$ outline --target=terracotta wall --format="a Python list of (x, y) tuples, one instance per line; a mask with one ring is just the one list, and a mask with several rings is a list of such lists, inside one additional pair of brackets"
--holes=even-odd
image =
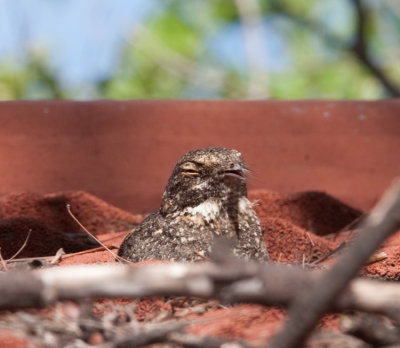
[(22, 191), (49, 192), (80, 189), (88, 191), (113, 204), (135, 212), (147, 212), (156, 208), (169, 175), (177, 159), (188, 150), (208, 146), (222, 146), (235, 148), (241, 151), (252, 172), (249, 182), (251, 188), (263, 188), (286, 193), (304, 190), (324, 190), (358, 207), (368, 209), (394, 177), (400, 174), (400, 100), (366, 102), (352, 101), (139, 101), (116, 102), (112, 101), (78, 102), (45, 101), (35, 102), (0, 102), (0, 194)]

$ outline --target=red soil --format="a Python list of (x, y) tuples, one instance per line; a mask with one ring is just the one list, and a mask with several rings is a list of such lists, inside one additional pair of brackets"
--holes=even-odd
[(87, 235), (71, 217), (67, 212), (66, 205), (69, 204), (73, 213), (85, 227), (89, 229), (94, 235), (128, 230), (142, 220), (142, 215), (133, 215), (110, 205), (91, 195), (80, 191), (43, 195), (29, 193), (9, 194), (0, 198), (0, 244), (3, 258), (10, 258), (22, 246), (31, 230), (27, 246), (20, 252), (19, 257), (33, 257), (53, 255), (62, 247), (66, 253), (76, 252), (93, 247), (94, 243), (89, 239)]
[[(0, 201), (0, 242), (3, 257), (7, 258), (21, 246), (26, 237), (28, 229), (32, 230), (30, 237), (20, 256), (35, 256), (52, 255), (61, 247), (70, 252), (74, 252), (93, 247), (82, 235), (82, 231), (65, 211), (65, 203), (69, 203), (83, 224), (89, 226), (93, 233), (110, 247), (120, 244), (130, 228), (144, 217), (125, 212), (89, 194), (82, 192), (68, 192), (41, 196), (31, 193), (3, 196)], [(325, 232), (337, 233), (362, 213), (324, 193), (307, 192), (286, 196), (269, 191), (256, 190), (249, 193), (250, 198), (257, 201), (256, 210), (260, 218), (264, 232), (264, 238), (272, 259), (276, 261), (293, 263), (310, 262), (326, 254), (339, 244), (330, 235), (324, 236)], [(273, 335), (280, 327), (284, 318), (283, 310), (254, 305), (237, 305), (231, 308), (221, 309), (211, 308), (204, 313), (195, 315), (188, 312), (189, 317), (208, 319), (208, 323), (191, 326), (190, 332), (203, 335), (209, 334), (237, 339), (242, 338), (258, 344)], [(388, 259), (366, 267), (363, 272), (369, 275), (399, 278), (400, 247), (396, 244), (400, 236), (395, 236), (387, 242), (389, 246), (384, 248), (388, 255)], [(136, 301), (136, 311), (138, 320), (150, 320), (159, 316), (163, 313), (174, 313), (182, 309), (180, 304), (160, 299), (150, 298)], [(82, 254), (67, 256), (60, 262), (61, 265), (103, 262), (114, 262), (113, 257), (106, 251), (89, 251)], [(338, 317), (330, 315), (325, 317), (321, 324), (323, 328), (339, 329)], [(117, 303), (131, 303), (127, 299), (123, 301), (113, 300)], [(344, 233), (346, 239), (349, 233)], [(149, 264), (145, 262), (137, 265)], [(187, 308), (187, 302), (183, 307)]]
[[(364, 211), (368, 211), (400, 170), (397, 150), (400, 146), (400, 100), (376, 102), (159, 102), (108, 102), (86, 103), (43, 102), (35, 103), (0, 103), (0, 151), (2, 179), (0, 202), (0, 244), (2, 257), (8, 259), (22, 246), (30, 230), (29, 240), (18, 257), (36, 257), (53, 255), (62, 247), (68, 254), (97, 246), (67, 213), (66, 204), (70, 204), (72, 211), (84, 226), (110, 247), (118, 246), (128, 232), (150, 212), (158, 206), (170, 171), (179, 156), (191, 148), (220, 145), (239, 149), (255, 174), (250, 180), (250, 199), (259, 201), (255, 208), (261, 221), (268, 250), (274, 261), (295, 263), (312, 262), (352, 237), (350, 233), (341, 231)], [(197, 334), (207, 334), (246, 339), (257, 345), (274, 334), (283, 322), (284, 314), (280, 309), (244, 304), (226, 308), (211, 307), (204, 313), (188, 313), (186, 317), (210, 319), (208, 323), (191, 326), (190, 331)], [(389, 258), (363, 268), (362, 275), (400, 279), (400, 232), (382, 245)], [(181, 305), (164, 299), (136, 299), (138, 320), (147, 320), (164, 312), (176, 313)], [(61, 265), (115, 261), (107, 251), (91, 251), (62, 258)], [(1, 330), (0, 341), (2, 347), (22, 347), (27, 345), (13, 333)], [(339, 329), (338, 316), (328, 315), (320, 323), (326, 329)], [(117, 303), (127, 304), (133, 301), (113, 300)], [(27, 193), (28, 189), (39, 193)]]

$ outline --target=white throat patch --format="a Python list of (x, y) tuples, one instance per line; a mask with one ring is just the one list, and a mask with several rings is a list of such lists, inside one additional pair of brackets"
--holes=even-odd
[(221, 203), (218, 203), (213, 200), (207, 200), (202, 203), (194, 207), (187, 207), (183, 210), (193, 215), (200, 215), (205, 221), (210, 222), (215, 219), (220, 215), (221, 207)]

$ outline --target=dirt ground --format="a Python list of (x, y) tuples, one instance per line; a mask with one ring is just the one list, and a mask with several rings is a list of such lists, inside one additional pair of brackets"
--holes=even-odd
[[(85, 226), (110, 248), (118, 247), (127, 232), (143, 219), (144, 215), (134, 215), (113, 206), (85, 192), (75, 191), (44, 195), (25, 193), (6, 195), (0, 198), (0, 242), (3, 258), (8, 259), (22, 246), (30, 230), (29, 241), (18, 257), (34, 257), (54, 255), (60, 247), (68, 253), (75, 253), (96, 247), (87, 235), (72, 221), (65, 208), (65, 204), (70, 204), (73, 212)], [(268, 190), (254, 190), (249, 193), (250, 199), (258, 201), (256, 209), (264, 231), (264, 238), (273, 261), (284, 263), (310, 263), (318, 259), (337, 247), (341, 242), (352, 238), (352, 234), (342, 230), (363, 213), (359, 210), (353, 208), (325, 193), (319, 192), (304, 192), (288, 195), (282, 195)], [(277, 308), (269, 308), (258, 305), (241, 304), (228, 308), (213, 306), (201, 314), (193, 313), (188, 306), (154, 298), (140, 300), (135, 311), (139, 320), (148, 321), (164, 312), (173, 313), (184, 310), (188, 312), (183, 318), (206, 318), (208, 323), (196, 325), (190, 328), (190, 332), (201, 335), (211, 335), (237, 339), (245, 339), (254, 344), (261, 344), (278, 330), (284, 319), (284, 312)], [(388, 258), (365, 267), (362, 273), (369, 276), (398, 279), (400, 274), (400, 232), (383, 245), (381, 250), (387, 252)], [(105, 262), (115, 262), (112, 256), (106, 251), (87, 251), (80, 254), (65, 256), (60, 263), (61, 267), (65, 265)], [(3, 347), (24, 347), (27, 342), (4, 329), (0, 333), (0, 341)], [(339, 330), (340, 325), (339, 315), (327, 315), (320, 325), (324, 329)], [(130, 303), (125, 300), (121, 302), (114, 299), (114, 303)], [(100, 310), (96, 315), (103, 315)]]
[[(279, 132), (266, 141), (251, 124), (247, 132), (240, 118), (236, 118), (237, 133), (232, 133), (232, 123), (228, 127), (221, 145), (240, 148), (245, 159), (251, 160), (254, 178), (250, 177), (249, 199), (257, 202), (255, 209), (261, 221), (266, 244), (273, 262), (304, 264), (314, 262), (339, 246), (342, 242), (351, 240), (354, 236), (352, 222), (368, 211), (400, 170), (397, 151), (400, 140), (400, 122), (391, 116), (400, 111), (400, 102), (384, 103), (369, 104), (323, 103), (292, 105), (281, 111), (275, 103), (269, 104), (273, 111), (279, 113), (279, 119), (266, 121), (270, 125), (276, 121)], [(54, 159), (55, 149), (48, 149), (51, 163), (37, 169), (41, 175), (49, 174), (48, 185), (45, 177), (39, 177), (34, 163), (44, 142), (49, 147), (49, 134), (40, 137), (43, 127), (51, 133), (47, 119), (57, 105), (41, 103), (34, 108), (49, 108), (40, 122), (21, 122), (29, 119), (15, 107), (0, 105), (0, 110), (16, 110), (15, 115), (22, 127), (17, 130), (15, 120), (0, 114), (3, 130), (2, 170), (12, 168), (5, 176), (0, 198), (0, 244), (2, 257), (6, 260), (17, 252), (29, 235), (28, 241), (18, 257), (52, 256), (62, 247), (66, 253), (59, 266), (116, 261), (107, 251), (87, 251), (98, 246), (67, 214), (66, 204), (70, 205), (72, 211), (82, 224), (108, 246), (116, 250), (127, 233), (158, 205), (170, 169), (183, 150), (216, 143), (215, 134), (207, 142), (189, 141), (185, 133), (168, 155), (162, 145), (164, 130), (158, 126), (159, 134), (153, 139), (160, 151), (150, 144), (146, 158), (140, 156), (144, 166), (131, 175), (150, 176), (128, 182), (124, 173), (121, 185), (132, 185), (123, 198), (119, 190), (112, 196), (113, 184), (122, 170), (132, 170), (133, 163), (129, 161), (129, 168), (123, 165), (124, 157), (120, 153), (115, 159), (115, 172), (108, 157), (107, 172), (91, 176), (86, 172), (77, 170), (64, 177), (57, 176), (67, 165), (79, 166), (65, 135), (71, 134), (78, 121), (73, 115), (73, 123), (66, 128), (65, 115), (61, 118), (51, 141), (59, 137), (57, 145), (61, 158)], [(245, 303), (227, 308), (212, 304), (207, 310), (200, 313), (188, 310), (188, 306), (161, 299), (152, 298), (136, 300), (136, 315), (139, 320), (146, 321), (164, 312), (182, 312), (182, 317), (207, 319), (204, 324), (194, 325), (189, 331), (201, 335), (210, 335), (247, 340), (254, 344), (261, 344), (278, 330), (284, 319), (284, 310)], [(367, 266), (361, 272), (363, 276), (398, 280), (400, 275), (400, 231), (382, 245), (381, 250), (387, 253), (387, 258)], [(81, 146), (86, 141), (81, 139), (87, 133), (91, 138), (96, 131), (110, 143), (122, 141), (119, 145), (127, 154), (126, 143), (118, 138), (111, 140), (105, 124), (104, 114), (100, 114), (99, 126), (89, 126), (75, 140)], [(30, 343), (16, 332), (0, 328), (0, 342), (2, 347), (27, 347)], [(328, 315), (320, 322), (320, 327), (331, 330), (340, 330), (340, 316)], [(202, 104), (194, 104), (195, 113), (194, 122), (208, 109)], [(226, 112), (235, 108), (214, 105), (210, 108)], [(347, 111), (347, 120), (336, 115), (337, 108)], [(101, 157), (102, 148), (93, 149), (88, 141), (88, 149), (95, 151), (92, 155)], [(259, 161), (256, 152), (249, 150), (254, 142), (258, 142)], [(177, 128), (177, 137), (186, 129), (188, 121), (184, 120), (185, 125)], [(106, 201), (86, 191), (100, 192), (99, 196), (111, 198)], [(146, 149), (145, 141), (138, 136), (140, 149)], [(230, 136), (245, 132), (239, 136), (237, 146)], [(296, 118), (304, 118), (307, 129), (303, 128)], [(84, 112), (86, 105), (80, 109), (75, 104), (72, 110)], [(340, 253), (322, 263), (329, 265)], [(215, 124), (219, 128), (227, 121), (223, 119)], [(155, 155), (159, 160), (160, 171), (153, 160)], [(318, 121), (312, 118), (317, 112), (321, 113)], [(200, 132), (210, 131), (208, 127), (201, 126)], [(122, 102), (119, 106), (124, 113), (126, 105)], [(324, 140), (325, 136), (333, 141), (327, 145)], [(18, 148), (20, 152), (24, 159), (17, 158)], [(147, 190), (150, 196), (141, 201)], [(302, 149), (298, 149), (298, 141), (303, 142)], [(306, 114), (312, 109), (311, 120)], [(97, 310), (96, 315), (103, 315), (102, 310)], [(191, 108), (185, 103), (182, 110)], [(28, 191), (29, 179), (33, 185)], [(79, 186), (85, 180), (91, 183)], [(127, 304), (126, 300), (114, 301)], [(173, 111), (178, 107), (172, 103)], [(103, 110), (100, 103), (97, 110)], [(162, 114), (162, 108), (155, 113)], [(107, 183), (107, 176), (112, 183)]]

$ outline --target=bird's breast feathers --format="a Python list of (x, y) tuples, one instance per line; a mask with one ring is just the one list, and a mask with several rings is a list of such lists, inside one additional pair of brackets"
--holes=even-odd
[[(218, 219), (225, 216), (227, 212), (223, 205), (221, 201), (214, 198), (210, 198), (201, 203), (196, 206), (192, 207), (187, 207), (180, 211), (173, 214), (173, 218), (180, 216), (180, 217), (185, 216), (197, 217), (205, 221), (203, 222), (209, 223)], [(247, 197), (241, 197), (238, 201), (238, 210), (240, 215), (252, 215), (254, 212), (252, 208), (253, 204), (249, 201)]]

